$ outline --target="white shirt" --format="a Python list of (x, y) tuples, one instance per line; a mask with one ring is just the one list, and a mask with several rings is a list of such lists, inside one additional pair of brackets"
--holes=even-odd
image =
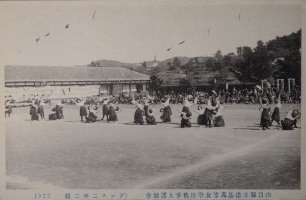
[(280, 100), (276, 105), (276, 107), (281, 108), (281, 105)]
[(222, 111), (224, 107), (220, 104), (219, 103), (219, 107), (217, 113), (216, 112), (215, 117), (222, 116)]
[(292, 111), (294, 110), (290, 109), (288, 110), (287, 110), (286, 114), (287, 112), (286, 117), (287, 118), (291, 120), (295, 120), (296, 119), (292, 117)]

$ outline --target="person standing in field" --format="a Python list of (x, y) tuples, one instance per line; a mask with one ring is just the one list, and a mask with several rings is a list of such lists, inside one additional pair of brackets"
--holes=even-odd
[(103, 120), (106, 115), (106, 119), (108, 122), (109, 114), (109, 108), (107, 104), (108, 104), (108, 100), (106, 98), (103, 102), (102, 111), (102, 119), (100, 120)]
[(169, 105), (170, 98), (168, 96), (168, 98), (165, 102), (164, 98), (162, 101), (163, 109), (162, 108), (163, 112), (163, 113), (161, 117), (160, 117), (162, 121), (162, 123), (167, 123), (171, 122), (171, 118), (172, 112), (171, 107)]
[(44, 104), (41, 99), (40, 101), (39, 99), (37, 107), (37, 112), (41, 117), (41, 119), (44, 119), (44, 109), (43, 104)]
[(217, 103), (216, 109), (216, 113), (214, 115), (215, 119), (214, 117), (214, 126), (217, 127), (224, 127), (225, 125), (224, 119), (222, 115), (222, 111), (226, 106), (225, 107), (221, 104), (223, 104), (223, 101), (218, 100)]
[(271, 126), (273, 121), (276, 121), (279, 126), (280, 124), (280, 113), (281, 105), (280, 96), (276, 101), (276, 107), (275, 107), (271, 117), (270, 127)]
[(216, 98), (217, 95), (215, 91), (212, 91), (212, 94), (209, 98), (207, 102), (207, 105), (204, 112), (203, 121), (206, 126), (206, 127), (211, 128), (213, 117), (213, 112), (215, 111), (217, 103)]
[(143, 125), (144, 122), (143, 117), (143, 112), (144, 112), (141, 104), (137, 104), (137, 107), (134, 114), (134, 122), (137, 126), (138, 124)]
[(270, 121), (271, 120), (270, 115), (270, 109), (268, 101), (266, 98), (263, 98), (261, 101), (262, 104), (260, 108), (259, 109), (260, 112), (262, 108), (262, 110), (260, 124), (262, 128), (262, 130), (264, 130), (269, 129)]
[(80, 113), (81, 121), (84, 122), (83, 118), (85, 118), (86, 120), (87, 114), (87, 110), (85, 106), (85, 101), (80, 99), (77, 99), (76, 101), (76, 105), (80, 106)]
[(117, 107), (112, 103), (110, 103), (109, 111), (109, 115), (107, 123), (108, 122), (113, 122), (118, 121), (118, 120), (117, 116), (116, 111), (119, 111), (119, 108)]
[(5, 119), (8, 114), (8, 117), (10, 117), (10, 115), (12, 112), (12, 106), (10, 104), (10, 100), (7, 100), (5, 103)]
[(32, 121), (36, 120), (39, 121), (39, 118), (37, 112), (37, 107), (35, 106), (35, 102), (32, 101), (31, 105), (30, 103), (30, 111), (31, 119)]

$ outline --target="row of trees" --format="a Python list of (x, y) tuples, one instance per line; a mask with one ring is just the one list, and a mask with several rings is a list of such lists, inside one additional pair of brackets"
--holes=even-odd
[(203, 79), (204, 75), (206, 75), (208, 70), (211, 75), (208, 82), (213, 83), (214, 79), (219, 83), (224, 83), (229, 81), (229, 78), (235, 78), (244, 83), (252, 83), (259, 84), (261, 80), (268, 79), (280, 79), (295, 78), (297, 86), (301, 84), (301, 30), (298, 31), (287, 36), (278, 37), (265, 43), (258, 41), (256, 47), (252, 48), (247, 46), (237, 47), (237, 52), (224, 55), (219, 49), (213, 57), (199, 57), (191, 58), (187, 63), (182, 64), (179, 58), (174, 58), (172, 62), (168, 62), (167, 66), (163, 66), (155, 71), (151, 77), (151, 88), (157, 90), (163, 86), (163, 81), (158, 75), (165, 72), (165, 70), (172, 73), (183, 73), (187, 74), (189, 78), (180, 79), (180, 86), (184, 87), (195, 84), (198, 79), (198, 82), (208, 81)]

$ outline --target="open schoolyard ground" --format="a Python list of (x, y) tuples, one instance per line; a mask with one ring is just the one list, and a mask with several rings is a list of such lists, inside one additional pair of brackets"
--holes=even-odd
[[(193, 112), (192, 121), (193, 128), (179, 128), (180, 117), (176, 109), (182, 110), (182, 105), (171, 105), (173, 113), (172, 118), (172, 123), (153, 126), (143, 125), (132, 125), (135, 106), (129, 105), (118, 105), (122, 111), (117, 113), (119, 121), (115, 123), (108, 123), (104, 121), (89, 124), (80, 122), (79, 106), (64, 106), (64, 113), (65, 119), (54, 121), (45, 120), (35, 121), (30, 121), (29, 108), (15, 108), (10, 118), (5, 118), (6, 132), (6, 161), (7, 189), (34, 189), (48, 187), (76, 189), (107, 189), (111, 188), (132, 189), (144, 188), (149, 189), (159, 188), (174, 189), (300, 189), (300, 182), (301, 128), (290, 131), (284, 131), (274, 122), (270, 130), (263, 131), (259, 126), (260, 116), (259, 105), (231, 105), (222, 112), (227, 126), (219, 128), (207, 128), (196, 124), (197, 113)], [(159, 106), (155, 106), (155, 118), (160, 122)], [(285, 113), (289, 105), (283, 105), (281, 112), (281, 118), (285, 118)], [(51, 106), (45, 106), (45, 115), (47, 119)], [(295, 105), (299, 111), (301, 105)], [(194, 111), (197, 106), (190, 108)], [(298, 120), (298, 126), (302, 125)]]

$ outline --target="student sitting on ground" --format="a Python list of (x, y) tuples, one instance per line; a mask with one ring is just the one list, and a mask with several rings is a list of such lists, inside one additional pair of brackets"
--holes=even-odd
[(98, 106), (88, 106), (88, 117), (86, 117), (86, 121), (87, 123), (96, 122), (97, 120), (97, 115), (95, 115), (99, 112), (98, 110)]
[(292, 110), (292, 107), (290, 107), (287, 111), (286, 118), (283, 120), (281, 122), (283, 129), (284, 130), (295, 130), (292, 128), (298, 128), (296, 124), (297, 124), (297, 119), (299, 119), (301, 115), (299, 111), (297, 110)]
[(179, 112), (181, 111), (177, 110), (180, 114), (181, 113), (181, 118), (182, 116), (181, 123), (181, 128), (190, 127), (191, 127), (191, 121), (190, 123), (191, 116), (191, 112), (186, 113), (184, 112)]
[(214, 126), (217, 127), (224, 127), (225, 125), (224, 119), (222, 115), (222, 111), (226, 106), (224, 107), (222, 104), (224, 103), (220, 101), (217, 101), (216, 112), (214, 115), (215, 119), (214, 117)]
[(157, 123), (153, 114), (153, 112), (154, 114), (153, 109), (149, 109), (148, 114), (147, 118), (146, 116), (146, 121), (148, 125), (156, 125)]

